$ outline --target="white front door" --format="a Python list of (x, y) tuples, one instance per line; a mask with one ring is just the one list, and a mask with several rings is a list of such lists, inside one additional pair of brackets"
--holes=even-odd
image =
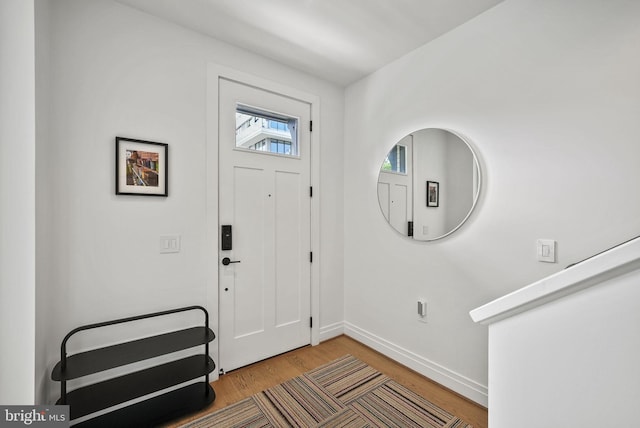
[(311, 340), (310, 311), (310, 153), (310, 104), (279, 94), (220, 78), (219, 85), (219, 233), (226, 226), (231, 226), (231, 239), (222, 238), (219, 254), (219, 324), (220, 369), (227, 371), (309, 344)]

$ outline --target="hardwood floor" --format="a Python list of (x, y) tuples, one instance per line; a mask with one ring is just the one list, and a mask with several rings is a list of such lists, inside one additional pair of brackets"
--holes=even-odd
[(312, 347), (308, 346), (251, 365), (225, 374), (212, 384), (217, 396), (215, 402), (207, 409), (171, 424), (166, 427), (175, 427), (215, 410), (220, 409), (268, 388), (300, 375), (323, 364), (347, 354), (351, 354), (447, 411), (461, 418), (476, 428), (488, 428), (488, 414), (487, 409), (459, 395), (392, 360), (364, 345), (346, 336), (339, 336)]

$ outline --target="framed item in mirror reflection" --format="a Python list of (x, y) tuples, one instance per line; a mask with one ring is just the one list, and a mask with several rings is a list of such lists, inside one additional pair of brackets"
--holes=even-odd
[(431, 181), (426, 181), (426, 202), (427, 200), (426, 207), (439, 207), (439, 182)]

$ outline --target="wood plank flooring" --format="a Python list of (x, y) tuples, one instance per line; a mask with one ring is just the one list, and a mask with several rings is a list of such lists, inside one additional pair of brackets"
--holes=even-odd
[(211, 412), (239, 401), (254, 394), (302, 374), (323, 364), (334, 360), (346, 354), (352, 355), (405, 386), (447, 411), (461, 418), (476, 428), (488, 428), (488, 414), (487, 409), (459, 395), (352, 339), (344, 335), (326, 341), (316, 346), (307, 346), (230, 372), (220, 377), (218, 381), (212, 382), (217, 398), (211, 406), (198, 413), (177, 421), (167, 426), (173, 428)]

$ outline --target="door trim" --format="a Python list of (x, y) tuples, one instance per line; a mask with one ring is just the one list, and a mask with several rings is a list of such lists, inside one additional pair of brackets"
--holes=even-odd
[[(219, 323), (218, 305), (219, 301), (219, 233), (218, 229), (219, 215), (218, 188), (219, 184), (218, 173), (218, 154), (219, 138), (218, 119), (219, 79), (223, 78), (243, 84), (276, 93), (308, 103), (311, 107), (311, 119), (314, 124), (310, 137), (311, 151), (311, 185), (314, 189), (311, 201), (311, 250), (313, 254), (313, 261), (311, 265), (311, 288), (310, 292), (311, 315), (314, 321), (311, 330), (311, 345), (317, 345), (320, 341), (320, 268), (321, 264), (320, 241), (320, 201), (321, 191), (319, 187), (320, 179), (320, 128), (319, 124), (320, 100), (318, 96), (293, 88), (283, 84), (213, 63), (207, 63), (206, 120), (206, 250), (203, 258), (206, 268), (207, 293), (205, 306), (212, 316), (210, 322), (212, 330), (218, 335)], [(210, 354), (214, 361), (219, 361), (219, 341), (213, 341), (210, 347)], [(211, 380), (216, 380), (219, 375), (214, 372)]]

